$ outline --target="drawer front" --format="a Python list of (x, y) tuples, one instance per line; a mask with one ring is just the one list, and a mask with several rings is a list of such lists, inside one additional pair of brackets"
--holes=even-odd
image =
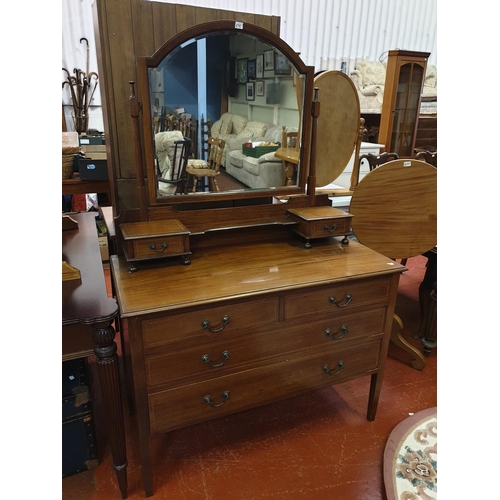
[(380, 307), (352, 313), (347, 313), (318, 322), (305, 322), (291, 327), (284, 325), (269, 332), (259, 333), (249, 333), (240, 337), (189, 348), (173, 350), (166, 348), (159, 352), (145, 356), (146, 375), (149, 387), (171, 384), (193, 376), (203, 379), (211, 378), (241, 370), (243, 366), (255, 365), (286, 354), (308, 349), (314, 346), (322, 346), (326, 349), (342, 346), (348, 342), (367, 338), (374, 335), (382, 335), (386, 309)]
[(344, 283), (316, 291), (310, 291), (302, 293), (292, 294), (285, 297), (285, 319), (291, 319), (310, 315), (329, 314), (338, 314), (343, 311), (349, 311), (360, 306), (364, 306), (371, 303), (388, 303), (390, 284), (390, 280), (385, 278), (358, 283)]
[(239, 336), (256, 327), (271, 327), (278, 322), (279, 302), (278, 298), (259, 300), (210, 308), (183, 314), (175, 314), (154, 319), (150, 319), (142, 321), (143, 345), (145, 349), (162, 346), (181, 341), (186, 345), (204, 344), (210, 342), (229, 339), (235, 336)]
[(344, 235), (350, 232), (350, 227), (351, 217), (347, 218), (329, 219), (321, 221), (312, 221), (310, 230), (311, 232), (311, 237), (325, 237), (337, 235)]
[(347, 381), (356, 377), (373, 373), (377, 370), (380, 345), (380, 340), (375, 340), (359, 346), (343, 349), (318, 351), (312, 350), (300, 357), (291, 358), (282, 357), (278, 362), (265, 366), (225, 376), (195, 384), (187, 385), (149, 395), (149, 407), (152, 432), (163, 432), (226, 415), (296, 395), (306, 391)]
[(133, 252), (134, 258), (157, 258), (185, 253), (189, 252), (189, 246), (186, 244), (184, 235), (177, 235), (173, 236), (164, 236), (139, 239), (133, 241)]

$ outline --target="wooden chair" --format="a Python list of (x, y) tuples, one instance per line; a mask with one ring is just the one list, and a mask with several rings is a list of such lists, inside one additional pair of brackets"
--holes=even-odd
[[(282, 126), (282, 138), (281, 147), (290, 149), (299, 150), (298, 131), (292, 132), (286, 132), (286, 126)], [(282, 159), (283, 177), (283, 185), (293, 185), (295, 181), (294, 177), (295, 173), (295, 165)]]
[(435, 151), (421, 150), (416, 153), (415, 158), (415, 159), (422, 160), (432, 165), (437, 168), (437, 151)]
[(220, 190), (216, 180), (216, 178), (220, 173), (220, 167), (226, 140), (209, 137), (207, 141), (209, 146), (208, 157), (207, 161), (199, 159), (190, 159), (187, 163), (186, 171), (188, 176), (188, 181), (185, 187), (185, 192), (187, 193), (191, 180), (192, 182), (192, 192), (195, 193), (198, 185), (198, 180), (206, 178), (208, 179), (208, 187), (211, 192), (219, 192)]
[[(352, 216), (352, 230), (358, 241), (393, 260), (404, 259), (423, 254), (433, 248), (437, 242), (437, 169), (425, 162), (418, 160), (398, 159), (375, 168), (362, 179), (353, 193), (349, 209)], [(415, 358), (411, 365), (416, 369), (421, 370), (425, 364), (424, 358), (421, 352), (401, 336), (403, 325), (399, 317), (395, 314), (391, 339), (395, 344), (412, 354)]]
[(177, 140), (173, 142), (173, 153), (169, 156), (170, 168), (166, 177), (162, 177), (161, 171), (158, 169), (157, 177), (159, 194), (185, 193), (186, 173), (187, 164), (190, 153), (190, 146), (191, 142), (187, 137), (182, 140)]
[(207, 120), (205, 120), (203, 115), (202, 113), (200, 124), (201, 140), (201, 148), (200, 155), (197, 155), (197, 157), (205, 158), (209, 151), (209, 147), (208, 140), (212, 126), (212, 122), (209, 116)]
[(376, 155), (372, 153), (364, 154), (359, 157), (359, 163), (361, 167), (362, 160), (366, 160), (369, 166), (369, 171), (373, 170), (379, 166), (390, 161), (399, 159), (399, 157), (396, 153), (390, 152), (386, 152)]

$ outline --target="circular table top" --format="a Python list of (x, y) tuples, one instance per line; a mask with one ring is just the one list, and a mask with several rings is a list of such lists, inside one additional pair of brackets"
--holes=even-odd
[(359, 242), (388, 257), (395, 259), (402, 259), (419, 255), (433, 248), (437, 243), (437, 169), (424, 161), (408, 159), (399, 159), (382, 165), (367, 174), (355, 188), (348, 211), (353, 215), (351, 227)]

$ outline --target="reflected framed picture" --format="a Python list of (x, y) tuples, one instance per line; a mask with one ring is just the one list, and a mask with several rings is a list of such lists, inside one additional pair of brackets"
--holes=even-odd
[(248, 61), (247, 69), (248, 75), (248, 79), (255, 79), (256, 77), (256, 61), (255, 59), (251, 59), (249, 60)]
[(264, 69), (265, 71), (274, 69), (274, 50), (264, 51)]
[(256, 56), (256, 79), (263, 78), (264, 74), (264, 54), (260, 54)]
[(262, 81), (257, 81), (256, 84), (256, 95), (259, 96), (264, 96), (264, 82)]
[(247, 83), (248, 79), (248, 58), (244, 58), (240, 59), (237, 59), (236, 66), (236, 73), (237, 83), (243, 83), (241, 84)]
[(266, 86), (266, 104), (276, 105), (279, 104), (280, 100), (279, 92), (280, 88), (280, 84), (278, 83), (268, 83)]
[(275, 52), (274, 70), (276, 75), (291, 75), (291, 66), (288, 60), (285, 56), (280, 53)]
[(246, 83), (246, 99), (250, 101), (253, 101), (255, 98), (255, 83), (253, 82), (250, 82)]

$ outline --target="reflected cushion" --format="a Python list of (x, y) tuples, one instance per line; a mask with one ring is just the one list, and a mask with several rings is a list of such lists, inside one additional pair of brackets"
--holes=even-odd
[(204, 168), (208, 168), (208, 164), (205, 160), (199, 159), (189, 159), (187, 165), (187, 167), (198, 169)]
[(237, 135), (238, 138), (242, 138), (246, 137), (250, 138), (264, 136), (266, 132), (267, 128), (267, 124), (263, 122), (251, 121), (246, 124), (244, 129)]

